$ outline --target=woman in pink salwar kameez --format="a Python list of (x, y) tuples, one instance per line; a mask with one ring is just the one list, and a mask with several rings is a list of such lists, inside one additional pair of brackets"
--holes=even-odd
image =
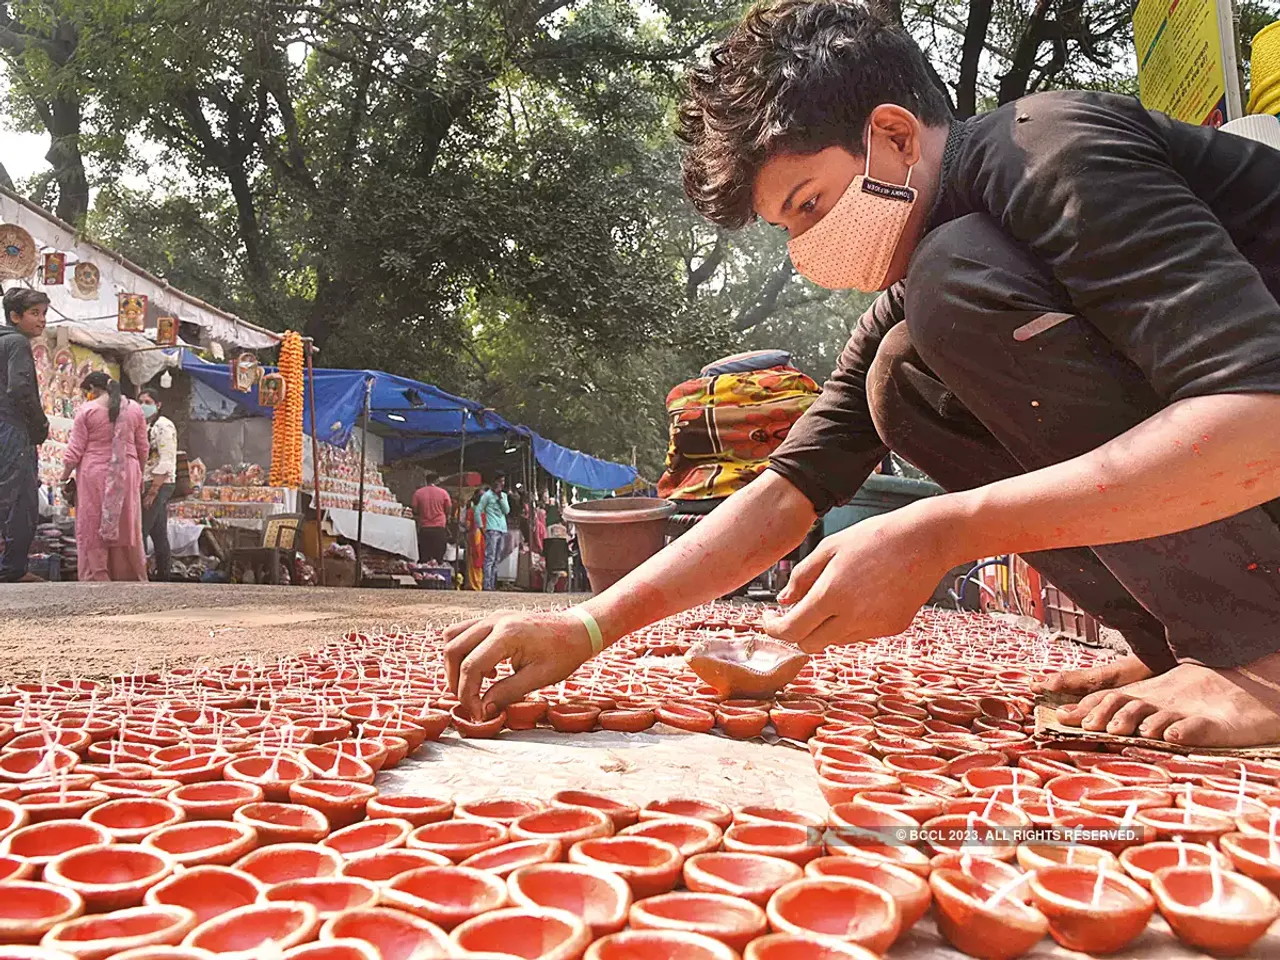
[(119, 384), (102, 372), (93, 372), (80, 384), (89, 399), (77, 412), (64, 461), (64, 481), (76, 472), (76, 533), (80, 581), (144, 581), (148, 580), (141, 525), (142, 466), (146, 463), (149, 450), (146, 419), (137, 403), (121, 396)]

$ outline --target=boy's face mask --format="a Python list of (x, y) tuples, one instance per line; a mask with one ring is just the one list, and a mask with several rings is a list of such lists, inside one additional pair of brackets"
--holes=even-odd
[(796, 270), (814, 283), (829, 289), (855, 289), (865, 292), (876, 292), (884, 287), (894, 255), (916, 201), (917, 191), (909, 186), (911, 167), (904, 185), (887, 184), (869, 177), (870, 143), (869, 137), (864, 175), (855, 176), (839, 200), (816, 224), (788, 243), (788, 250)]

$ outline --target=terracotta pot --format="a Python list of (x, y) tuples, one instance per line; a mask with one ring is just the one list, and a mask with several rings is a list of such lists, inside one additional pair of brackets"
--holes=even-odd
[(522, 817), (545, 810), (548, 804), (536, 798), (497, 796), (456, 804), (454, 816), (459, 819), (494, 821), (509, 827)]
[(505, 879), (509, 874), (522, 867), (558, 861), (562, 855), (563, 849), (560, 841), (552, 839), (518, 841), (491, 848), (462, 861), (461, 866), (488, 872)]
[(908, 931), (928, 911), (932, 898), (928, 884), (924, 879), (909, 870), (886, 861), (881, 862), (849, 857), (823, 857), (808, 863), (804, 872), (809, 878), (842, 877), (866, 882), (886, 892), (893, 898), (898, 909), (901, 931)]
[(35, 944), (54, 926), (80, 916), (84, 910), (84, 900), (74, 891), (54, 884), (20, 881), (5, 881), (0, 896), (0, 942), (7, 944)]
[(713, 894), (693, 893), (669, 893), (632, 904), (629, 916), (631, 929), (651, 929), (674, 930), (708, 935), (740, 952), (750, 941), (764, 932), (768, 923), (764, 910), (748, 901), (737, 898)]
[(619, 835), (647, 837), (671, 843), (678, 848), (683, 856), (687, 858), (719, 849), (723, 836), (721, 829), (709, 821), (685, 817), (669, 817), (651, 820), (644, 820), (621, 831)]
[(565, 910), (581, 918), (595, 937), (617, 932), (626, 924), (629, 910), (633, 900), (631, 889), (621, 877), (615, 873), (575, 864), (542, 864), (518, 869), (507, 878), (509, 900), (516, 906), (534, 909), (556, 909)]
[(14, 832), (0, 842), (0, 852), (8, 855), (17, 856), (32, 864), (37, 872), (42, 870), (55, 858), (70, 851), (111, 843), (110, 834), (99, 826), (81, 821), (50, 821), (45, 823), (29, 825)]
[(1063, 947), (1092, 954), (1112, 953), (1121, 950), (1143, 933), (1155, 909), (1154, 901), (1144, 888), (1124, 874), (1080, 866), (1049, 866), (1036, 871), (1028, 882), (1034, 905), (1048, 918), (1050, 935)]
[(383, 899), (386, 904), (409, 912), (448, 930), (479, 914), (501, 908), (507, 904), (507, 885), (502, 879), (488, 872), (456, 866), (443, 867), (427, 867), (401, 874), (383, 887)]
[(79, 819), (96, 807), (109, 801), (109, 795), (97, 790), (68, 791), (62, 792), (54, 790), (38, 792), (24, 795), (18, 802), (28, 814), (28, 822), (37, 823), (55, 820)]
[(548, 709), (547, 701), (537, 700), (526, 700), (509, 705), (506, 710), (506, 722), (507, 728), (515, 731), (530, 730), (536, 728), (537, 724), (546, 718)]
[(314, 778), (311, 770), (300, 762), (286, 757), (259, 755), (237, 757), (226, 765), (223, 772), (226, 780), (252, 783), (261, 787), (268, 801), (283, 803), (288, 801), (290, 787), (293, 783)]
[(764, 710), (746, 710), (731, 712), (721, 710), (716, 713), (717, 724), (727, 736), (737, 739), (752, 739), (760, 736), (769, 722), (769, 716)]
[(382, 960), (381, 954), (372, 944), (353, 938), (346, 938), (329, 942), (319, 942), (299, 945), (282, 954), (280, 960)]
[(83, 818), (86, 822), (94, 823), (106, 829), (116, 843), (136, 843), (155, 831), (184, 822), (186, 813), (178, 806), (166, 800), (151, 798), (125, 798), (106, 802), (88, 811)]
[(551, 799), (552, 806), (590, 807), (599, 810), (609, 816), (616, 832), (639, 822), (640, 811), (637, 806), (610, 796), (579, 790), (564, 790), (553, 795)]
[(378, 796), (378, 789), (370, 784), (345, 780), (330, 780), (318, 779), (294, 783), (290, 786), (289, 795), (291, 803), (310, 807), (322, 813), (332, 829), (336, 830), (364, 820), (368, 802)]
[(1275, 894), (1280, 895), (1280, 856), (1273, 857), (1271, 840), (1267, 837), (1253, 836), (1237, 832), (1226, 834), (1218, 839), (1223, 852), (1239, 872), (1255, 880)]
[(120, 779), (106, 779), (95, 782), (93, 789), (106, 794), (111, 799), (117, 799), (133, 797), (156, 798), (166, 797), (175, 789), (182, 785), (180, 781), (172, 779), (152, 779), (142, 780)]
[(184, 811), (188, 820), (209, 820), (230, 819), (237, 810), (247, 804), (260, 802), (266, 797), (261, 788), (255, 784), (235, 782), (217, 782), (187, 785), (174, 789), (167, 798)]
[(481, 739), (492, 738), (498, 734), (507, 721), (506, 711), (499, 712), (497, 716), (487, 720), (473, 720), (466, 712), (462, 706), (454, 708), (451, 714), (453, 726), (463, 738)]
[(640, 899), (671, 891), (680, 877), (684, 859), (678, 848), (669, 843), (651, 838), (633, 836), (597, 838), (578, 842), (569, 849), (568, 856), (569, 862), (617, 873), (630, 885), (636, 899)]
[(992, 891), (977, 880), (953, 869), (934, 870), (928, 879), (935, 899), (935, 915), (938, 928), (946, 940), (962, 952), (981, 960), (1012, 960), (1030, 951), (1048, 933), (1048, 920), (1036, 909), (1011, 896), (991, 904)]
[(728, 829), (733, 820), (733, 811), (727, 806), (718, 802), (694, 798), (677, 797), (665, 800), (649, 802), (640, 813), (640, 820), (652, 820), (673, 817), (681, 817), (705, 820), (714, 824), (722, 830)]
[(453, 862), (442, 855), (423, 850), (399, 848), (360, 855), (346, 859), (341, 867), (340, 875), (369, 881), (379, 884), (384, 884), (409, 871), (431, 866), (449, 866)]
[(825, 719), (822, 711), (812, 710), (796, 710), (783, 707), (778, 707), (770, 711), (770, 718), (779, 737), (802, 742), (808, 741), (823, 724)]
[(309, 806), (263, 801), (242, 806), (234, 812), (232, 819), (237, 823), (254, 828), (262, 846), (285, 843), (313, 843), (327, 836), (330, 830), (330, 826), (323, 814)]
[(403, 846), (414, 827), (407, 821), (393, 818), (381, 818), (355, 824), (333, 832), (326, 838), (320, 841), (320, 845), (335, 850), (345, 858)]
[(582, 561), (587, 570), (593, 592), (600, 593), (660, 550), (664, 544), (668, 518), (675, 512), (675, 505), (669, 501), (642, 497), (622, 497), (581, 503), (566, 508), (564, 515), (566, 521), (575, 525), (580, 541)]
[(449, 820), (453, 815), (455, 808), (454, 800), (425, 795), (411, 794), (393, 795), (380, 795), (369, 800), (366, 809), (367, 816), (371, 819), (390, 817), (407, 820), (417, 828), (427, 824)]
[(335, 851), (314, 844), (284, 843), (261, 848), (248, 854), (235, 863), (235, 869), (245, 872), (267, 886), (292, 880), (336, 876), (342, 862), (341, 856)]
[(288, 902), (284, 903), (261, 903), (234, 909), (200, 924), (183, 941), (184, 945), (204, 948), (222, 956), (255, 960), (270, 952), (281, 951), (312, 939), (320, 923), (317, 910), (310, 903)]
[(607, 814), (590, 807), (557, 807), (522, 817), (513, 823), (510, 830), (512, 839), (557, 839), (567, 848), (578, 841), (613, 835), (612, 821)]
[(705, 935), (675, 930), (633, 930), (604, 937), (592, 944), (583, 960), (693, 960), (738, 960), (738, 953), (723, 943)]
[(555, 730), (562, 733), (585, 733), (594, 730), (601, 712), (600, 708), (581, 704), (562, 704), (550, 706), (548, 713), (549, 722)]
[(685, 862), (683, 872), (686, 887), (694, 893), (711, 893), (742, 898), (763, 907), (779, 888), (803, 877), (803, 870), (794, 863), (774, 857), (747, 853), (708, 853), (695, 856)]
[(239, 870), (217, 866), (198, 866), (183, 871), (168, 878), (147, 891), (143, 902), (153, 906), (164, 905), (181, 906), (195, 913), (197, 923), (201, 923), (234, 909), (255, 903), (265, 888), (257, 879)]
[(1233, 955), (1243, 953), (1265, 934), (1280, 913), (1280, 904), (1272, 893), (1255, 881), (1239, 874), (1218, 871), (1221, 883), (1221, 898), (1214, 897), (1214, 870), (1201, 867), (1170, 867), (1157, 871), (1152, 877), (1151, 890), (1160, 911), (1177, 937), (1191, 947), (1220, 955)]
[(812, 828), (790, 823), (746, 823), (731, 826), (724, 834), (723, 844), (726, 852), (751, 853), (778, 858), (802, 866), (823, 854), (822, 833)]
[(449, 956), (451, 945), (444, 931), (430, 922), (399, 910), (382, 908), (347, 911), (324, 922), (320, 932), (321, 942), (332, 942), (344, 939), (357, 939), (370, 943), (378, 953), (382, 960), (417, 960), (421, 958)]
[(159, 829), (142, 840), (142, 846), (157, 850), (169, 856), (177, 866), (190, 867), (205, 865), (229, 866), (258, 845), (258, 835), (255, 829), (242, 823), (199, 821), (191, 823), (183, 823)]
[(69, 851), (52, 860), (45, 868), (44, 876), (47, 881), (70, 888), (83, 897), (88, 912), (116, 910), (140, 905), (147, 890), (167, 877), (175, 867), (173, 860), (159, 851), (135, 845), (103, 844)]
[[(457, 863), (486, 850), (508, 842), (509, 829), (499, 822), (482, 820), (450, 820), (427, 824), (414, 830), (407, 839), (407, 844), (410, 848), (430, 851), (444, 856)], [(517, 839), (531, 839), (528, 837), (521, 837)]]
[(36, 865), (24, 858), (8, 854), (0, 855), (0, 883), (30, 879), (34, 877), (36, 872)]
[(274, 885), (266, 889), (262, 897), (263, 902), (301, 902), (310, 904), (316, 909), (322, 921), (343, 912), (377, 906), (381, 896), (379, 887), (372, 882), (346, 877), (327, 877), (296, 880)]
[(121, 910), (100, 916), (85, 916), (63, 922), (51, 929), (40, 942), (42, 946), (51, 950), (62, 950), (81, 960), (106, 960), (138, 947), (179, 944), (195, 925), (195, 915), (183, 908), (171, 906), (140, 906)]
[(658, 706), (655, 714), (658, 721), (672, 727), (696, 733), (708, 733), (714, 728), (716, 721), (713, 713), (695, 706), (684, 704), (668, 703)]
[(349, 781), (362, 784), (372, 784), (376, 773), (364, 760), (329, 747), (311, 746), (299, 751), (298, 758), (309, 771), (312, 777), (292, 783), (290, 789), (295, 786), (309, 782), (313, 779), (325, 781)]

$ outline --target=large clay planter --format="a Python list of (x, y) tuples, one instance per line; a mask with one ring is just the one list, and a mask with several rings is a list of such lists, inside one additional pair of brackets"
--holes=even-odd
[(149, 835), (142, 842), (142, 846), (158, 850), (167, 855), (179, 866), (190, 867), (205, 865), (229, 866), (257, 846), (259, 836), (254, 828), (235, 822), (211, 821), (198, 821), (191, 823), (184, 823), (160, 829)]
[(320, 845), (337, 851), (345, 858), (397, 848), (404, 845), (413, 828), (408, 821), (391, 818), (386, 818), (355, 824), (333, 832), (326, 838), (320, 841)]
[[(1033, 902), (1049, 921), (1049, 932), (1056, 941), (1066, 948), (1092, 954), (1105, 954), (1119, 951), (1142, 934), (1155, 909), (1154, 901), (1144, 888), (1124, 874), (1074, 866), (1053, 866), (1036, 871), (1028, 882)], [(1103, 886), (1098, 889), (1099, 875)]]
[(596, 838), (575, 843), (569, 850), (569, 862), (617, 873), (627, 881), (636, 899), (642, 899), (671, 891), (680, 877), (685, 860), (678, 848), (666, 842), (649, 838), (632, 836)]
[(853, 942), (879, 953), (885, 953), (901, 931), (901, 920), (895, 900), (889, 893), (863, 881), (837, 877), (825, 877), (798, 880), (779, 889), (770, 900), (766, 908), (771, 928), (776, 932), (814, 934)]
[(539, 812), (547, 808), (547, 804), (538, 799), (521, 797), (489, 797), (473, 801), (457, 803), (454, 814), (457, 819), (494, 821), (509, 827), (523, 816)]
[(195, 915), (185, 908), (169, 906), (139, 906), (99, 916), (85, 916), (62, 923), (51, 929), (41, 941), (41, 945), (51, 950), (61, 950), (81, 960), (107, 960), (131, 949), (148, 946), (178, 944), (195, 925)]
[(705, 853), (693, 857), (685, 862), (683, 870), (685, 885), (690, 892), (718, 894), (742, 898), (763, 907), (779, 888), (803, 877), (804, 871), (795, 863), (769, 856), (745, 853)]
[(863, 881), (881, 889), (893, 898), (898, 908), (901, 932), (905, 933), (927, 912), (933, 899), (927, 882), (915, 873), (891, 863), (850, 857), (823, 857), (811, 862), (805, 867), (804, 875), (813, 878), (842, 877)]
[(63, 854), (46, 865), (44, 876), (46, 880), (72, 889), (84, 899), (87, 912), (99, 912), (139, 906), (147, 890), (171, 874), (175, 865), (172, 859), (159, 851), (135, 845), (114, 844), (80, 848)]
[(80, 916), (84, 910), (84, 901), (75, 891), (48, 883), (10, 881), (4, 883), (0, 893), (0, 944), (36, 944), (51, 929), (59, 924)]
[(151, 798), (124, 798), (99, 805), (87, 812), (82, 819), (106, 828), (116, 843), (137, 843), (153, 832), (183, 822), (186, 814), (180, 807), (166, 800)]
[(424, 850), (399, 848), (360, 855), (344, 860), (339, 875), (370, 881), (382, 885), (405, 873), (426, 867), (451, 865), (452, 861), (442, 855)]
[(490, 873), (469, 868), (451, 866), (447, 867), (428, 867), (401, 874), (383, 887), (383, 899), (385, 903), (435, 923), (443, 929), (450, 930), (475, 916), (507, 905), (507, 886), (504, 880)]
[(339, 877), (327, 877), (289, 881), (268, 887), (262, 896), (263, 902), (303, 902), (315, 907), (322, 921), (345, 911), (377, 907), (381, 895), (378, 886), (369, 881)]
[(739, 960), (737, 952), (723, 943), (705, 935), (674, 930), (633, 930), (604, 937), (592, 944), (585, 954), (584, 960), (677, 960)]
[(33, 866), (37, 872), (43, 870), (50, 862), (63, 854), (73, 850), (111, 843), (110, 834), (99, 826), (81, 821), (51, 821), (41, 824), (33, 824), (19, 829), (0, 842), (0, 852), (22, 858)]
[(299, 804), (287, 804), (263, 801), (244, 805), (236, 810), (232, 817), (234, 822), (253, 828), (263, 846), (285, 843), (314, 843), (329, 835), (330, 826), (323, 813), (310, 806)]
[(308, 806), (322, 813), (332, 829), (337, 830), (364, 819), (368, 802), (378, 796), (378, 789), (370, 784), (348, 780), (330, 780), (318, 779), (294, 783), (289, 789), (291, 803)]
[(621, 831), (619, 835), (647, 837), (668, 842), (676, 846), (683, 856), (687, 858), (719, 849), (723, 836), (722, 829), (710, 821), (693, 818), (672, 816), (642, 821)]
[(207, 949), (225, 958), (240, 960), (257, 960), (267, 954), (281, 951), (313, 939), (320, 922), (316, 908), (308, 903), (289, 902), (285, 903), (262, 903), (231, 910), (199, 925), (184, 939), (183, 944)]
[(486, 871), (504, 879), (511, 873), (523, 867), (559, 861), (563, 851), (562, 845), (557, 839), (518, 841), (501, 845), (481, 852), (463, 861), (460, 866)]
[(1229, 956), (1243, 953), (1266, 932), (1280, 914), (1280, 904), (1272, 893), (1255, 881), (1236, 873), (1220, 872), (1222, 895), (1220, 900), (1214, 901), (1212, 868), (1186, 868), (1170, 867), (1156, 872), (1152, 877), (1151, 890), (1160, 911), (1177, 937), (1189, 946), (1212, 954)]
[(651, 929), (674, 930), (706, 934), (740, 952), (751, 940), (765, 931), (768, 923), (764, 910), (748, 901), (737, 898), (713, 894), (689, 893), (669, 893), (632, 904), (629, 917), (632, 929)]
[(413, 849), (425, 850), (445, 856), (455, 864), (486, 850), (500, 845), (508, 841), (509, 831), (503, 824), (492, 821), (481, 821), (450, 820), (427, 824), (414, 830), (407, 839), (407, 846)]
[(248, 804), (260, 802), (266, 797), (261, 788), (255, 784), (228, 781), (185, 785), (174, 790), (168, 795), (168, 799), (183, 810), (189, 820), (209, 820), (230, 819), (237, 810)]
[(194, 913), (198, 924), (238, 908), (250, 905), (257, 901), (265, 888), (257, 879), (241, 871), (221, 866), (197, 866), (171, 876), (147, 891), (143, 902), (153, 906), (168, 905), (184, 907)]
[(587, 570), (593, 592), (599, 594), (659, 551), (664, 546), (668, 519), (676, 510), (675, 504), (665, 500), (637, 497), (622, 497), (581, 503), (567, 507), (564, 512), (564, 520), (575, 525), (579, 538), (583, 563)]
[(729, 828), (733, 821), (733, 811), (725, 805), (717, 802), (695, 798), (678, 797), (649, 803), (641, 810), (640, 817), (641, 821), (673, 817), (688, 817), (707, 821), (716, 825), (723, 831)]
[(544, 864), (518, 869), (507, 878), (508, 895), (512, 903), (525, 908), (566, 910), (580, 917), (590, 928), (593, 936), (598, 937), (617, 932), (625, 926), (633, 899), (629, 885), (617, 874), (575, 864)]
[(313, 844), (286, 843), (261, 848), (246, 855), (236, 862), (235, 869), (245, 872), (267, 886), (297, 879), (336, 876), (343, 860), (336, 851)]
[(326, 921), (320, 931), (321, 942), (329, 942), (349, 938), (363, 940), (374, 946), (382, 960), (415, 960), (419, 958), (446, 957), (450, 955), (451, 945), (446, 933), (434, 924), (401, 910), (382, 908), (347, 911)]
[(822, 937), (799, 934), (777, 933), (757, 938), (748, 945), (743, 955), (743, 960), (878, 960), (877, 954), (859, 945)]
[(609, 836), (613, 833), (612, 821), (608, 815), (596, 809), (587, 807), (558, 807), (520, 817), (511, 825), (510, 832), (512, 839), (555, 839), (561, 842), (566, 849), (578, 841)]
[(954, 870), (943, 869), (933, 871), (929, 879), (935, 902), (935, 915), (939, 931), (958, 950), (980, 960), (1012, 960), (1030, 951), (1048, 933), (1048, 920), (1037, 910), (1012, 895), (991, 905), (992, 891), (978, 880)]
[(589, 807), (600, 810), (610, 817), (615, 832), (638, 823), (640, 811), (637, 806), (613, 797), (581, 790), (564, 790), (553, 795), (551, 799), (553, 806)]
[(456, 806), (453, 800), (425, 795), (412, 794), (410, 795), (380, 795), (369, 800), (366, 807), (366, 815), (371, 819), (390, 817), (407, 820), (417, 828), (427, 824), (449, 820), (453, 815)]
[(823, 855), (822, 833), (818, 830), (793, 823), (743, 823), (731, 826), (724, 834), (723, 842), (725, 850), (729, 852), (759, 854), (789, 861), (802, 867), (812, 860)]

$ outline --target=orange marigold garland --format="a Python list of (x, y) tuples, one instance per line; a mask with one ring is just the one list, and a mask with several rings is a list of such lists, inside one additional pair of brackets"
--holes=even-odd
[(286, 383), (283, 401), (274, 411), (272, 457), (270, 485), (300, 488), (303, 480), (303, 397), (304, 359), (302, 339), (298, 333), (292, 331), (284, 335), (279, 356), (279, 371)]

